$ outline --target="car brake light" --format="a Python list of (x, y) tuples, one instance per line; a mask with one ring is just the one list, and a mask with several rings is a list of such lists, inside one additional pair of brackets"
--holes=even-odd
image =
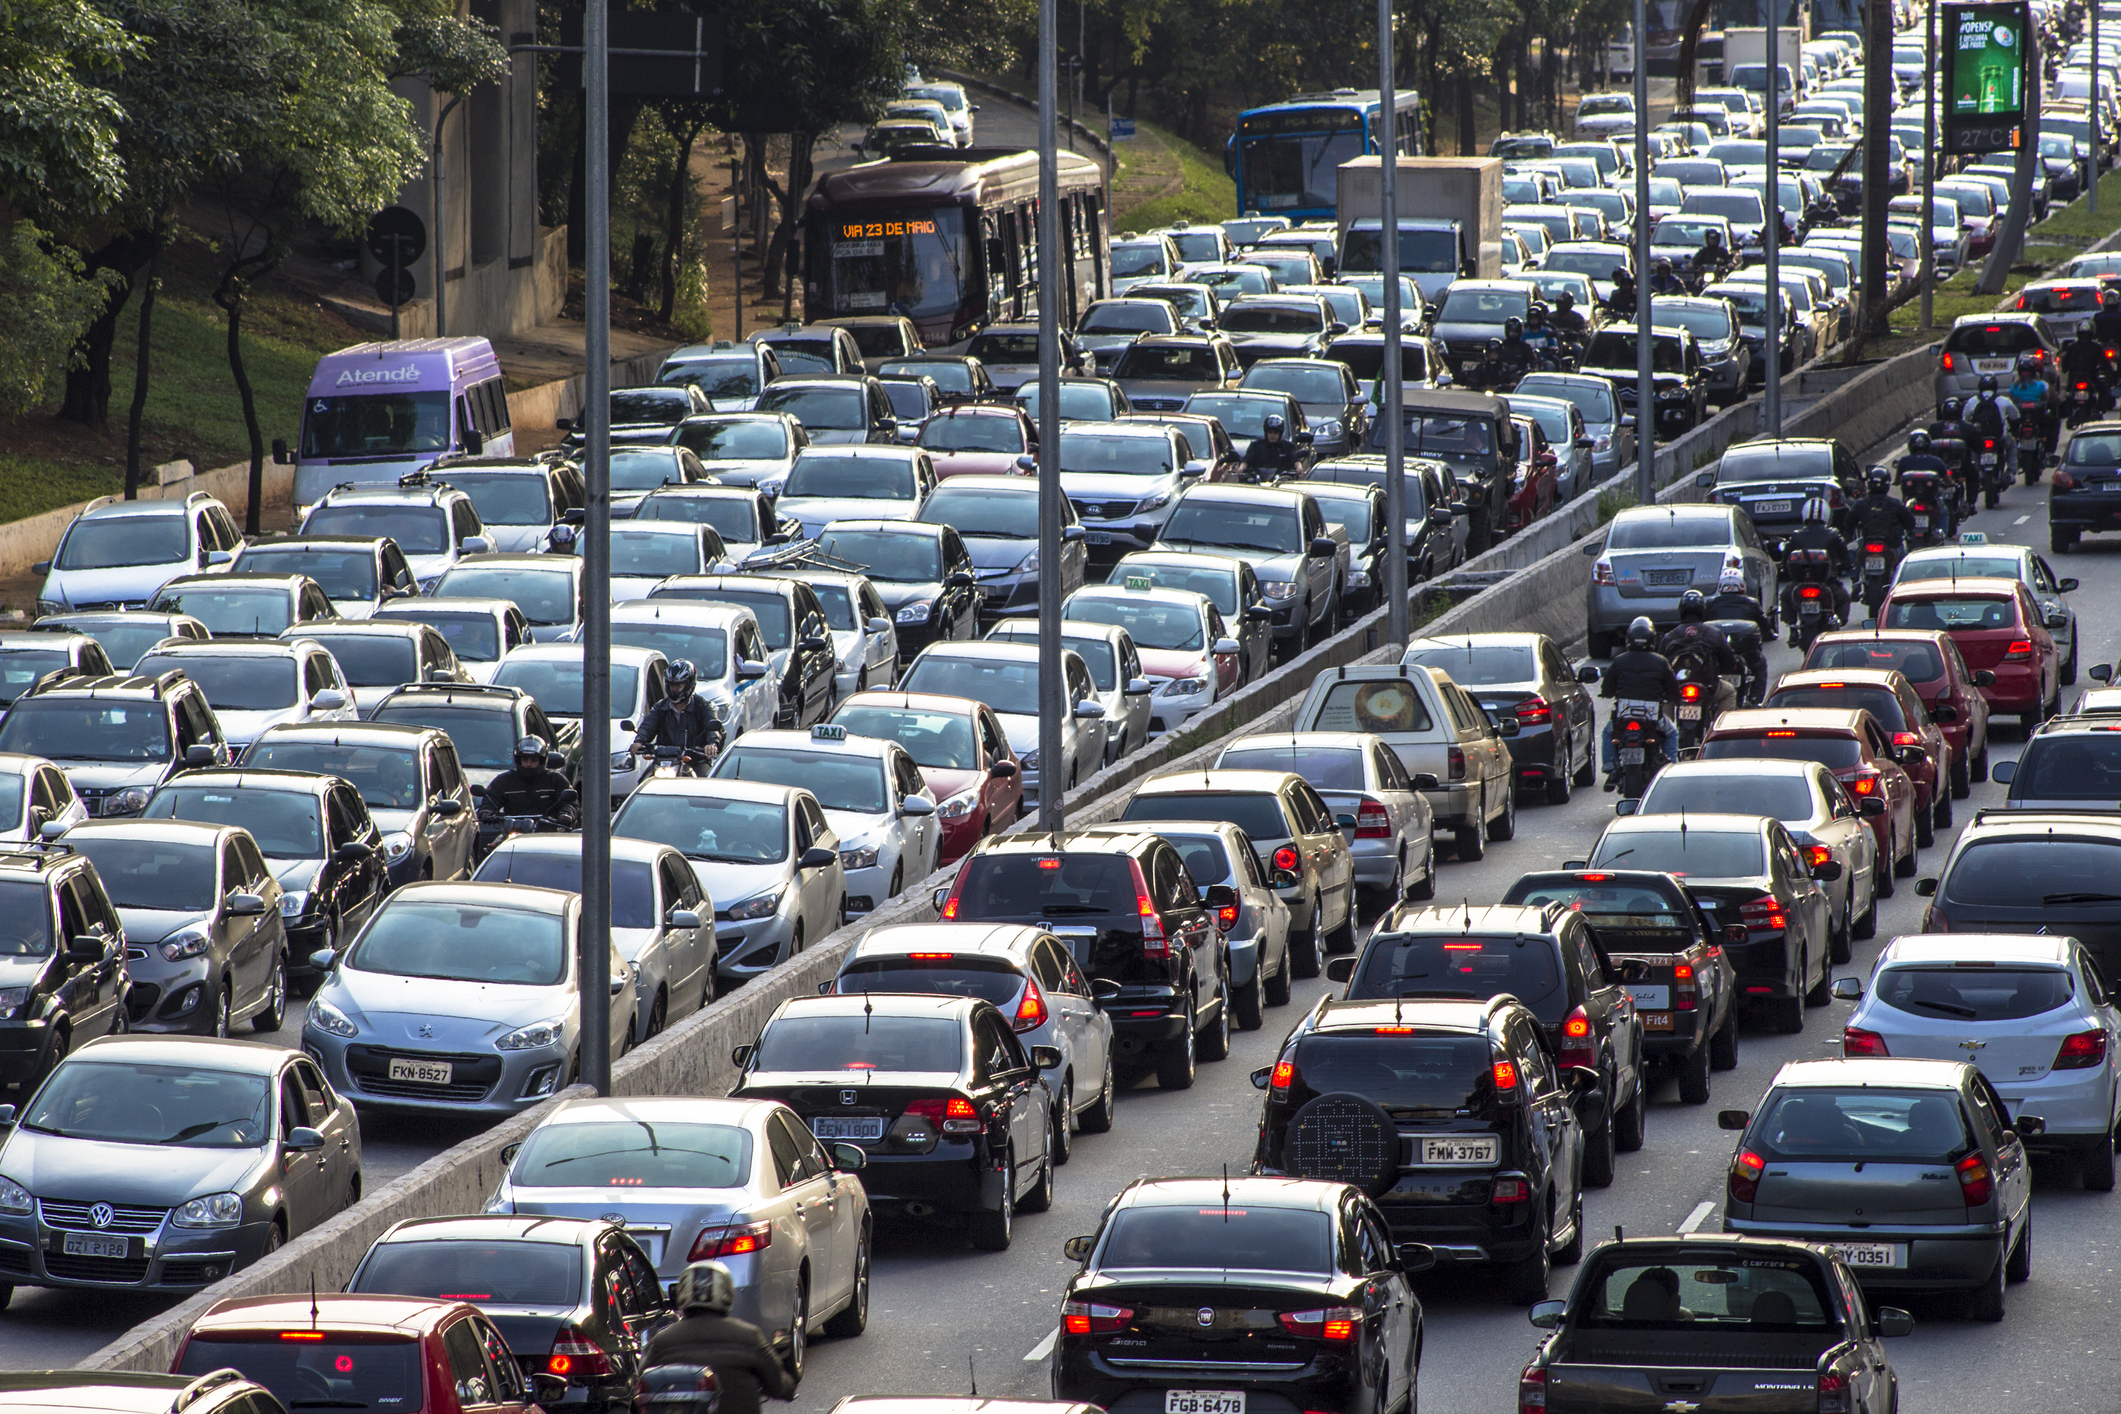
[(1552, 721), (1552, 706), (1542, 696), (1534, 695), (1522, 700), (1512, 709), (1521, 726), (1546, 724)]
[(1447, 761), (1448, 779), (1452, 781), (1463, 781), (1466, 777), (1466, 760), (1464, 750), (1455, 744), (1447, 747)]
[(1021, 1033), (1033, 1030), (1047, 1021), (1049, 1014), (1042, 992), (1034, 978), (1027, 978), (1024, 992), (1012, 1021), (1012, 1030)]
[(1542, 1368), (1527, 1367), (1520, 1375), (1519, 1414), (1545, 1414), (1547, 1406), (1546, 1395), (1546, 1371)]
[(1978, 1153), (1971, 1153), (1959, 1160), (1954, 1168), (1962, 1189), (1962, 1196), (1967, 1206), (1979, 1206), (1988, 1202), (1993, 1195), (1994, 1188), (1992, 1175), (1982, 1155)]
[(1241, 905), (1235, 904), (1221, 905), (1216, 911), (1216, 922), (1219, 931), (1226, 934), (1236, 927), (1241, 913)]
[(1994, 439), (1983, 439), (1983, 451), (1991, 451), (1995, 449), (1996, 444)]
[(1144, 956), (1168, 959), (1171, 955), (1170, 944), (1159, 913), (1147, 887), (1146, 881), (1138, 861), (1130, 858), (1129, 865), (1136, 893), (1136, 905), (1142, 928), (1142, 947)]
[(749, 1255), (772, 1245), (772, 1223), (767, 1220), (739, 1226), (704, 1226), (696, 1237), (689, 1254), (688, 1261), (714, 1260), (732, 1256)]
[(1562, 1026), (1562, 1038), (1558, 1049), (1560, 1065), (1564, 1068), (1574, 1066), (1595, 1067), (1596, 1053), (1592, 1025), (1584, 1008), (1579, 1005), (1568, 1014)]
[(2102, 1064), (2106, 1057), (2107, 1035), (2102, 1029), (2068, 1035), (2063, 1039), (2052, 1067), (2057, 1070), (2088, 1068)]
[(1065, 1301), (1062, 1308), (1065, 1331), (1070, 1335), (1084, 1335), (1114, 1333), (1126, 1329), (1134, 1314), (1133, 1309), (1078, 1301)]
[(1941, 354), (1942, 371), (1948, 373), (1954, 372), (1955, 367), (1955, 358), (1953, 353), (1947, 351)]
[(1673, 973), (1675, 985), (1675, 1010), (1691, 1012), (1697, 1009), (1698, 999), (1698, 985), (1692, 965), (1682, 963), (1675, 966)]
[(548, 1355), (547, 1368), (550, 1373), (568, 1378), (571, 1383), (593, 1378), (609, 1377), (613, 1372), (613, 1365), (607, 1354), (587, 1333), (572, 1325), (562, 1325), (556, 1334)]
[(286, 1341), (320, 1342), (326, 1338), (326, 1333), (319, 1331), (306, 1331), (296, 1330), (279, 1332), (279, 1339)]
[(1878, 1033), (1850, 1026), (1845, 1028), (1842, 1042), (1845, 1055), (1851, 1057), (1887, 1057), (1890, 1053), (1883, 1038)]
[(1517, 1087), (1519, 1078), (1517, 1069), (1512, 1061), (1505, 1060), (1493, 1062), (1492, 1071), (1493, 1082), (1497, 1092), (1514, 1091)]
[(1848, 1381), (1843, 1374), (1822, 1371), (1817, 1380), (1817, 1414), (1848, 1414)]
[(1278, 1319), (1283, 1328), (1293, 1334), (1337, 1342), (1353, 1341), (1362, 1315), (1360, 1308), (1332, 1307), (1280, 1313)]
[(1920, 746), (1924, 744), (1919, 734), (1907, 731), (1893, 733), (1892, 741), (1894, 746)]
[(1300, 853), (1292, 846), (1284, 846), (1275, 850), (1271, 861), (1274, 869), (1281, 872), (1294, 873), (1299, 870), (1301, 862)]
[(2029, 659), (2032, 655), (2034, 645), (2030, 640), (2012, 640), (2008, 645), (2004, 655), (2005, 661)]
[(2058, 466), (2054, 472), (2051, 484), (2054, 488), (2066, 490), (2074, 489), (2076, 483), (2074, 477)]
[(1511, 1204), (1528, 1202), (1531, 1195), (1530, 1183), (1525, 1179), (1521, 1178), (1502, 1177), (1494, 1180), (1491, 1191), (1490, 1202), (1494, 1204)]
[(1699, 683), (1689, 682), (1681, 685), (1680, 693), (1682, 701), (1689, 702), (1698, 702), (1702, 695), (1702, 687)]
[(1808, 864), (1812, 867), (1816, 868), (1832, 862), (1832, 851), (1828, 846), (1814, 844), (1807, 847)]
[(1878, 793), (1881, 780), (1879, 773), (1867, 769), (1853, 776), (1845, 783), (1851, 792), (1859, 796), (1870, 796)]
[(949, 895), (939, 913), (940, 921), (955, 921), (958, 917), (962, 891), (965, 879), (970, 867), (969, 858), (958, 872), (953, 881)]
[(1765, 1160), (1753, 1151), (1741, 1149), (1733, 1160), (1727, 1183), (1728, 1195), (1733, 1202), (1751, 1203), (1755, 1199), (1759, 1182), (1765, 1166)]
[(1272, 1071), (1269, 1088), (1272, 1097), (1286, 1099), (1297, 1076), (1296, 1068), (1291, 1060), (1284, 1059), (1277, 1062)]
[(1780, 930), (1787, 927), (1787, 919), (1780, 903), (1771, 895), (1764, 895), (1740, 905), (1740, 915), (1747, 928), (1755, 930)]
[(970, 1100), (960, 1096), (919, 1098), (907, 1103), (903, 1111), (904, 1115), (922, 1118), (943, 1133), (954, 1134), (978, 1133), (984, 1126), (977, 1109)]
[(1594, 584), (1605, 585), (1611, 585), (1615, 583), (1613, 569), (1609, 561), (1601, 559), (1594, 563)]
[(1385, 839), (1390, 837), (1391, 827), (1389, 812), (1382, 802), (1366, 796), (1358, 804), (1356, 839)]

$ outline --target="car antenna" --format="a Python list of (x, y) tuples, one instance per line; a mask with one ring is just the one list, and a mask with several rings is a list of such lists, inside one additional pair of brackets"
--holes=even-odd
[(976, 1354), (968, 1353), (968, 1370), (970, 1378), (970, 1388), (969, 1397), (978, 1398), (976, 1371)]
[(1687, 826), (1685, 810), (1683, 806), (1680, 811), (1680, 821), (1679, 830), (1683, 854), (1687, 847)]
[(314, 1271), (310, 1274), (311, 1300), (310, 1314), (312, 1325), (312, 1330), (316, 1329), (318, 1320), (319, 1312), (316, 1295), (316, 1283)]
[(865, 988), (864, 997), (865, 1036), (870, 1033), (871, 1021), (873, 1014), (873, 1001)]
[(1469, 896), (1465, 896), (1463, 900), (1464, 913), (1463, 917), (1462, 932), (1470, 933), (1470, 907)]
[(1615, 1224), (1614, 1231), (1616, 1242), (1625, 1242), (1625, 1237), (1623, 1225)]
[(1223, 1221), (1227, 1226), (1229, 1219), (1229, 1206), (1230, 1192), (1228, 1184), (1228, 1165), (1225, 1161), (1223, 1168), (1222, 1198), (1223, 1204)]

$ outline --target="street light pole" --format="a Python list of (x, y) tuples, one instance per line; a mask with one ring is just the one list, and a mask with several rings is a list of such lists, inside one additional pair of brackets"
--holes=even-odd
[(1388, 611), (1389, 642), (1403, 648), (1411, 639), (1407, 564), (1401, 330), (1402, 319), (1396, 181), (1399, 152), (1392, 0), (1377, 0), (1380, 88), (1379, 123), (1387, 135), (1380, 158), (1380, 243), (1383, 276), (1384, 334), (1380, 386), (1387, 464), (1385, 487), (1386, 518), (1389, 529), (1384, 588)]
[(610, 858), (611, 776), (609, 531), (610, 283), (609, 0), (586, 0), (584, 20), (585, 136), (585, 348), (584, 405), (586, 508), (579, 550), (585, 563), (582, 758), (583, 831), (580, 942), (580, 1079), (604, 1096), (611, 1092), (610, 1027)]
[(1650, 505), (1654, 499), (1655, 416), (1650, 333), (1652, 325), (1649, 283), (1649, 178), (1647, 52), (1647, 0), (1635, 0), (1633, 17), (1634, 69), (1636, 216), (1634, 235), (1637, 286), (1636, 331), (1637, 372), (1636, 435), (1636, 498), (1639, 505)]
[(1039, 332), (1038, 395), (1039, 560), (1038, 593), (1039, 734), (1039, 822), (1041, 831), (1058, 832), (1062, 827), (1061, 795), (1067, 784), (1062, 759), (1062, 722), (1068, 709), (1062, 672), (1060, 577), (1063, 508), (1059, 474), (1059, 274), (1061, 262), (1057, 168), (1057, 0), (1039, 0), (1039, 74), (1038, 318)]
[[(1937, 142), (1935, 77), (1937, 70), (1938, 5), (1929, 5), (1927, 20), (1927, 64), (1923, 75), (1925, 144), (1922, 162), (1922, 204), (1919, 209), (1920, 305), (1921, 326), (1925, 331), (1933, 327), (1933, 288), (1936, 270), (1933, 233), (1932, 192), (1935, 176)], [(2096, 25), (2097, 0), (2093, 0), (2093, 14)]]
[(1763, 415), (1768, 436), (1781, 436), (1781, 400), (1780, 396), (1782, 313), (1783, 303), (1778, 281), (1780, 220), (1778, 155), (1780, 115), (1779, 45), (1783, 0), (1767, 0), (1768, 21), (1765, 37), (1766, 82), (1769, 92), (1766, 115), (1766, 160), (1764, 248), (1766, 312), (1764, 347), (1766, 362)]

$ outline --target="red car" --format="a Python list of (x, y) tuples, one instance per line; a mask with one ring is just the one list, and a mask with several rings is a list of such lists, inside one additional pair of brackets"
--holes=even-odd
[(985, 836), (1007, 827), (1021, 815), (1023, 787), (1019, 762), (990, 706), (960, 697), (873, 690), (852, 695), (837, 708), (830, 721), (858, 734), (898, 741), (912, 755), (937, 803), (942, 832), (937, 866), (953, 864)]
[(403, 1296), (333, 1293), (258, 1296), (218, 1302), (188, 1331), (171, 1371), (194, 1376), (229, 1367), (271, 1391), (289, 1409), (419, 1410), (421, 1414), (461, 1414), (474, 1406), (484, 1414), (540, 1414), (539, 1404), (556, 1404), (567, 1393), (564, 1376), (527, 1373), (495, 1325), (468, 1301)]
[(1940, 631), (1845, 630), (1823, 634), (1813, 644), (1803, 666), (1807, 669), (1865, 669), (1897, 671), (1907, 679), (1951, 748), (1950, 793), (1954, 799), (1968, 798), (1971, 784), (1988, 780), (1988, 705), (1979, 688), (1994, 684), (1993, 671), (1969, 669), (1950, 636)]
[(1921, 747), (1920, 759), (1898, 752), (1916, 790), (1917, 844), (1925, 847), (1934, 842), (1934, 829), (1953, 824), (1949, 790), (1951, 754), (1947, 740), (1905, 678), (1895, 671), (1859, 670), (1800, 671), (1784, 675), (1762, 705), (1769, 708), (1859, 708), (1869, 711), (1878, 721), (1894, 748)]
[[(1711, 726), (1701, 748), (1701, 759), (1739, 759), (1753, 757), (1817, 761), (1826, 766), (1850, 793), (1877, 837), (1880, 859), (1892, 861), (1892, 870), (1878, 873), (1878, 896), (1891, 897), (1893, 876), (1910, 877), (1915, 873), (1918, 829), (1916, 788), (1903, 763), (1923, 753), (1920, 746), (1894, 747), (1888, 734), (1868, 711), (1857, 709), (1794, 708), (1725, 711)], [(1886, 808), (1877, 814), (1864, 802), (1882, 799)]]
[(2059, 710), (2060, 660), (2056, 645), (2029, 590), (2019, 581), (1993, 578), (1919, 580), (1893, 587), (1880, 607), (1879, 622), (1884, 629), (1939, 630), (1951, 636), (1968, 668), (1990, 670), (1994, 680), (1980, 690), (1993, 711), (2018, 714), (2025, 733)]
[(1530, 418), (1515, 418), (1524, 453), (1520, 458), (1508, 504), (1506, 529), (1512, 532), (1526, 527), (1552, 510), (1558, 496), (1558, 464), (1556, 455), (1539, 424)]

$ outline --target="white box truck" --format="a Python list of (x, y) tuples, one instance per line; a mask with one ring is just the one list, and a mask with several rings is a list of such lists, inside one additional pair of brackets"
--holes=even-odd
[[(1500, 278), (1503, 162), (1497, 158), (1401, 157), (1397, 159), (1397, 201), (1401, 273), (1416, 281), (1426, 301), (1435, 301), (1456, 277)], [(1342, 164), (1338, 170), (1339, 272), (1344, 273), (1376, 272), (1382, 268), (1381, 157), (1367, 155)]]

